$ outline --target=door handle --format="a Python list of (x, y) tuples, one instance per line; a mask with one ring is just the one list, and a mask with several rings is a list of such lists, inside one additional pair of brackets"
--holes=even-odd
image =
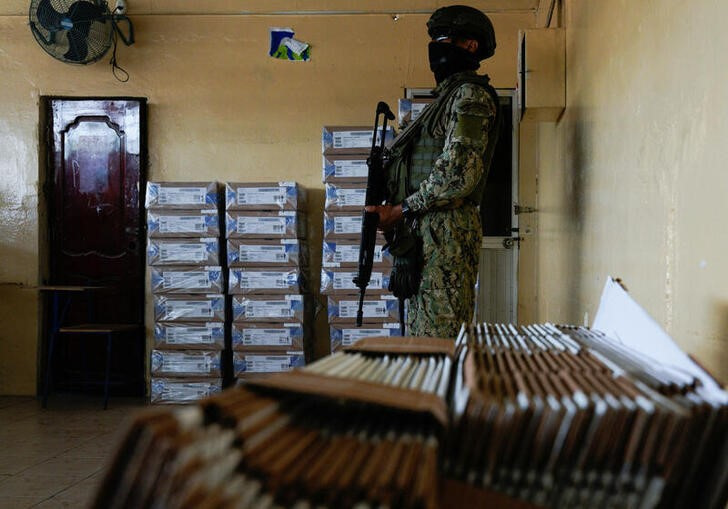
[(502, 243), (504, 248), (507, 249), (512, 249), (515, 245), (520, 248), (520, 241), (523, 240), (523, 237), (508, 237), (504, 239)]

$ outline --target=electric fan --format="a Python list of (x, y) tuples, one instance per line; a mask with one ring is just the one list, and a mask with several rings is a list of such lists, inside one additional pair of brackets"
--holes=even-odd
[[(75, 64), (89, 64), (101, 58), (115, 42), (115, 33), (119, 35), (126, 44), (130, 45), (134, 42), (131, 22), (123, 13), (125, 9), (125, 2), (117, 2), (116, 8), (111, 12), (105, 0), (31, 0), (29, 14), (31, 31), (41, 47), (50, 55), (63, 62)], [(120, 20), (128, 24), (128, 38), (118, 27)]]

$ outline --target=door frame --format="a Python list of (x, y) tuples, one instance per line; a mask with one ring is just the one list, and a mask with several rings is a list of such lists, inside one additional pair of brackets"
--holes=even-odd
[[(146, 276), (146, 213), (144, 196), (148, 175), (148, 99), (144, 97), (124, 96), (83, 96), (41, 95), (39, 99), (38, 146), (38, 180), (39, 184), (38, 209), (38, 283), (43, 284), (49, 281), (51, 273), (51, 231), (52, 223), (50, 215), (54, 208), (53, 197), (54, 186), (53, 137), (52, 127), (53, 123), (51, 102), (55, 100), (76, 101), (138, 101), (140, 105), (140, 117), (139, 121), (140, 139), (138, 194), (139, 198), (140, 252), (140, 273), (143, 279), (141, 283), (142, 287), (141, 323), (145, 323), (146, 304), (145, 300)], [(46, 328), (50, 312), (44, 298), (40, 298), (38, 305), (38, 336), (36, 358), (36, 394), (40, 395), (43, 389), (43, 382), (46, 369), (48, 332)], [(146, 329), (143, 333), (143, 348), (146, 349)]]
[(519, 236), (519, 219), (515, 207), (519, 201), (519, 150), (520, 116), (517, 106), (518, 92), (515, 88), (497, 88), (496, 91), (499, 97), (507, 97), (511, 99), (512, 124), (512, 131), (511, 135), (512, 145), (511, 162), (512, 166), (511, 185), (511, 235), (507, 237), (483, 237), (480, 251), (487, 249), (510, 249), (512, 256), (512, 265), (513, 269), (510, 286), (511, 290), (511, 308), (509, 314), (509, 323), (518, 323), (518, 268), (520, 249)]

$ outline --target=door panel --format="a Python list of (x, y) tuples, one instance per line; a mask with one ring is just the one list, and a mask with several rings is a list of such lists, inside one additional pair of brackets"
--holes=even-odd
[(122, 197), (124, 193), (124, 166), (122, 155), (124, 151), (124, 133), (120, 131), (117, 125), (111, 124), (103, 117), (85, 117), (77, 119), (63, 134), (62, 197), (62, 215), (60, 224), (61, 274), (102, 280), (107, 273), (113, 274), (124, 269), (128, 258), (123, 240), (125, 216)]
[(517, 259), (512, 248), (504, 247), (503, 238), (497, 237), (485, 237), (483, 241), (481, 250), (479, 266), (479, 278), (476, 296), (476, 317), (479, 322), (502, 323), (516, 323), (517, 288), (514, 280), (516, 275)]

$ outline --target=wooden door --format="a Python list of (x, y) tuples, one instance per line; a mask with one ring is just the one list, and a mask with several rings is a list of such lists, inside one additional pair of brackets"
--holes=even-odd
[[(49, 98), (48, 103), (48, 134), (50, 161), (49, 217), (50, 237), (50, 283), (58, 285), (101, 285), (113, 288), (112, 292), (95, 294), (84, 302), (73, 302), (66, 323), (84, 322), (90, 319), (100, 323), (143, 323), (144, 299), (144, 241), (142, 191), (145, 187), (146, 141), (145, 137), (146, 103), (145, 99), (93, 99)], [(143, 333), (135, 341), (143, 343)]]

